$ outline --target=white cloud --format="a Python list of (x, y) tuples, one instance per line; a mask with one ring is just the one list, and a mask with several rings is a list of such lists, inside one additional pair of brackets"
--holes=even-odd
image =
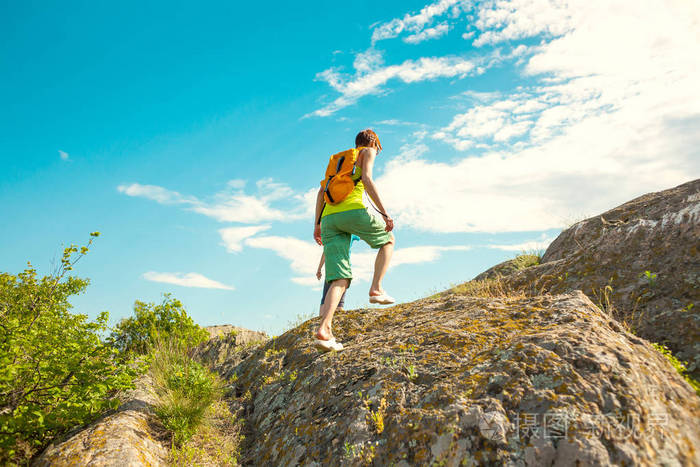
[(473, 44), (477, 46), (530, 37), (542, 34), (550, 36), (559, 36), (571, 30), (574, 26), (575, 22), (572, 16), (573, 10), (587, 7), (587, 5), (596, 2), (572, 2), (565, 0), (496, 0), (479, 5), (481, 6), (477, 10), (477, 19), (475, 26), (481, 33)]
[(386, 119), (388, 120), (384, 120), (377, 122), (376, 121), (376, 125), (383, 126), (411, 126), (418, 125), (414, 122), (402, 121), (403, 120), (393, 119)]
[(434, 27), (425, 29), (417, 33), (407, 36), (404, 40), (404, 42), (415, 44), (428, 40), (438, 38), (448, 33), (449, 29), (448, 23), (444, 22), (439, 24)]
[(247, 238), (244, 245), (254, 248), (258, 248), (272, 250), (279, 256), (289, 261), (291, 269), (295, 275), (291, 280), (299, 284), (310, 285), (314, 284), (316, 270), (319, 263), (322, 252), (322, 248), (314, 243), (305, 241), (292, 237), (266, 236)]
[(488, 248), (501, 250), (506, 251), (525, 252), (544, 251), (554, 239), (554, 237), (549, 237), (539, 240), (533, 240), (520, 243), (516, 244), (492, 245), (487, 245)]
[(257, 226), (233, 227), (220, 229), (218, 231), (228, 252), (241, 252), (243, 247), (242, 241), (270, 228), (270, 225), (259, 225)]
[(180, 193), (166, 189), (162, 187), (154, 185), (143, 185), (136, 183), (126, 185), (121, 185), (117, 188), (119, 192), (134, 197), (141, 197), (155, 201), (161, 204), (191, 204), (197, 201), (193, 198), (185, 198)]
[(149, 281), (162, 283), (166, 283), (185, 287), (202, 288), (230, 290), (234, 290), (233, 286), (226, 285), (208, 278), (198, 273), (166, 273), (150, 271), (143, 274), (143, 278)]
[(155, 185), (143, 185), (136, 183), (118, 186), (118, 191), (129, 196), (148, 198), (161, 204), (182, 205), (188, 210), (213, 218), (220, 222), (254, 223), (276, 221), (288, 221), (312, 217), (313, 200), (310, 208), (309, 193), (296, 193), (287, 185), (277, 182), (269, 178), (259, 180), (256, 184), (257, 193), (249, 194), (243, 191), (246, 181), (238, 180), (232, 180), (227, 185), (227, 189), (215, 194), (211, 200), (204, 201), (192, 196), (184, 196), (177, 192)]
[(233, 189), (237, 189), (240, 190), (244, 188), (247, 182), (246, 180), (240, 179), (233, 179), (227, 182), (227, 186)]
[(384, 62), (383, 57), (381, 52), (373, 48), (371, 48), (363, 52), (357, 54), (353, 63), (353, 66), (357, 73), (365, 73), (370, 72), (380, 67)]
[(213, 203), (195, 205), (190, 208), (193, 211), (213, 218), (221, 222), (229, 222), (254, 223), (264, 221), (281, 221), (297, 219), (298, 217), (283, 210), (272, 208), (267, 200), (254, 196), (240, 194), (235, 195), (225, 196), (218, 197), (217, 201)]
[(60, 159), (65, 161), (69, 160), (70, 155), (66, 152), (62, 150), (58, 150), (59, 155)]
[(402, 18), (396, 18), (384, 23), (382, 23), (373, 28), (372, 39), (373, 44), (379, 41), (397, 37), (402, 33), (407, 31), (411, 33), (415, 36), (423, 32), (424, 28), (432, 22), (434, 18), (442, 16), (449, 13), (453, 17), (457, 16), (463, 7), (466, 8), (470, 2), (462, 0), (439, 0), (424, 7), (417, 14), (407, 14)]
[[(291, 269), (294, 275), (290, 280), (297, 284), (307, 286), (318, 286), (318, 281), (315, 276), (323, 249), (314, 243), (305, 241), (292, 237), (264, 236), (245, 239), (245, 244), (251, 247), (272, 250), (279, 256), (289, 261)], [(467, 251), (471, 247), (458, 245), (459, 246), (421, 246), (396, 249), (390, 264), (390, 268), (406, 264), (415, 264), (435, 261), (444, 253), (452, 251)], [(351, 252), (351, 261), (354, 280), (367, 282), (371, 280), (377, 250), (363, 251), (358, 252), (354, 248)]]
[(455, 116), (450, 123), (432, 134), (433, 138), (447, 143), (460, 151), (471, 151), (462, 159), (447, 163), (428, 160), (439, 144), (419, 158), (390, 160), (378, 185), (389, 211), (399, 224), (436, 232), (543, 230), (559, 226), (572, 211), (599, 212), (646, 192), (667, 188), (700, 176), (700, 70), (698, 66), (700, 3), (653, 0), (622, 6), (618, 3), (601, 1), (583, 2), (500, 0), (482, 5), (478, 25), (484, 29), (479, 42), (484, 44), (541, 35), (541, 45), (527, 50), (530, 56), (523, 69), (524, 77), (536, 84), (479, 97), (470, 109)]
[(389, 80), (397, 79), (405, 83), (412, 83), (440, 78), (463, 77), (477, 72), (476, 64), (470, 60), (459, 57), (424, 57), (414, 60), (407, 60), (399, 65), (382, 66), (376, 57), (369, 60), (364, 58), (355, 64), (356, 70), (354, 75), (343, 75), (335, 69), (328, 69), (318, 74), (317, 79), (325, 81), (341, 95), (329, 104), (306, 116), (318, 116), (325, 117), (331, 115), (341, 109), (353, 104), (359, 99), (364, 96), (381, 92), (383, 87)]
[[(415, 246), (417, 247), (396, 248), (390, 263), (390, 270), (401, 265), (426, 263), (435, 261), (440, 258), (442, 254), (452, 251), (467, 251), (471, 248), (467, 246)], [(377, 250), (370, 250), (359, 252), (351, 251), (351, 261), (354, 280), (361, 281), (370, 282), (372, 278)]]

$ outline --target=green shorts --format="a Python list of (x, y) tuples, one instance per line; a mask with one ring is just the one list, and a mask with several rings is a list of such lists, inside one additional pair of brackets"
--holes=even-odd
[(350, 251), (351, 235), (354, 234), (364, 241), (371, 247), (376, 249), (392, 241), (394, 236), (389, 232), (385, 231), (385, 224), (368, 213), (366, 209), (354, 209), (324, 216), (321, 221), (321, 233), (325, 257), (325, 266), (326, 280), (330, 282), (337, 279), (352, 279), (350, 260)]

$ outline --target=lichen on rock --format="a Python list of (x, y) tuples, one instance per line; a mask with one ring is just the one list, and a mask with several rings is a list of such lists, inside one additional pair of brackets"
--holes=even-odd
[(167, 466), (168, 449), (159, 437), (159, 430), (155, 428), (157, 423), (153, 410), (155, 402), (154, 397), (149, 390), (150, 384), (147, 376), (143, 376), (136, 382), (136, 388), (126, 393), (123, 398), (124, 402), (116, 412), (106, 415), (85, 428), (51, 444), (33, 463), (34, 467), (55, 466), (90, 466), (101, 467), (124, 466)]
[(501, 275), (507, 287), (527, 289), (529, 293), (558, 293), (581, 289), (597, 304), (608, 311), (611, 317), (631, 328), (637, 334), (651, 341), (667, 345), (681, 361), (688, 362), (688, 370), (696, 379), (700, 379), (700, 254), (700, 180), (695, 180), (674, 188), (642, 196), (604, 213), (577, 223), (560, 234), (547, 249), (539, 265)]
[[(562, 465), (590, 462), (654, 464), (661, 459), (674, 459), (681, 465), (697, 464), (700, 445), (700, 401), (682, 379), (649, 344), (618, 327), (581, 292), (562, 295), (512, 298), (481, 298), (449, 293), (386, 309), (362, 309), (338, 313), (334, 326), (336, 335), (345, 343), (344, 352), (321, 354), (312, 348), (310, 338), (317, 319), (311, 320), (258, 348), (253, 354), (228, 371), (237, 375), (236, 392), (252, 394), (245, 407), (249, 430), (244, 447), (244, 462), (257, 465), (365, 465), (416, 464), (473, 462), (477, 464), (541, 465), (544, 461)], [(296, 372), (295, 380), (268, 378), (270, 367), (281, 374)]]

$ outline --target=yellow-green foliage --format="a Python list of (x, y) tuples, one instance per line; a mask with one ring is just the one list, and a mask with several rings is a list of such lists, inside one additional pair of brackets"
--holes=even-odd
[(652, 344), (672, 365), (676, 370), (693, 388), (700, 397), (700, 382), (692, 377), (687, 370), (686, 366), (686, 362), (682, 362), (676, 358), (668, 348), (661, 344), (653, 343)]
[(384, 417), (386, 410), (387, 406), (387, 402), (386, 398), (382, 397), (376, 410), (371, 410), (371, 405), (369, 399), (364, 399), (363, 401), (368, 411), (368, 420), (373, 428), (377, 434), (381, 434), (384, 430)]
[[(55, 274), (39, 278), (31, 265), (19, 274), (0, 273), (0, 465), (24, 463), (55, 437), (75, 427), (89, 422), (109, 408), (118, 406), (117, 392), (132, 386), (132, 380), (135, 372), (131, 366), (121, 364), (114, 349), (102, 341), (101, 337), (107, 329), (108, 313), (101, 313), (94, 322), (85, 315), (72, 313), (69, 299), (85, 290), (90, 281), (69, 275), (78, 260), (88, 252), (92, 238), (86, 247), (71, 245), (65, 249)], [(100, 233), (94, 232), (91, 237), (97, 237)]]
[(150, 347), (159, 339), (177, 340), (187, 347), (194, 346), (207, 340), (209, 336), (207, 332), (195, 323), (187, 314), (182, 303), (168, 294), (164, 294), (163, 301), (159, 304), (142, 302), (137, 300), (134, 305), (134, 316), (121, 320), (117, 325), (110, 338), (114, 346), (118, 348), (123, 354), (144, 354), (148, 352)]
[(532, 266), (539, 265), (541, 260), (542, 255), (538, 252), (534, 253), (530, 252), (526, 252), (517, 256), (513, 259), (513, 264), (518, 270), (527, 268)]

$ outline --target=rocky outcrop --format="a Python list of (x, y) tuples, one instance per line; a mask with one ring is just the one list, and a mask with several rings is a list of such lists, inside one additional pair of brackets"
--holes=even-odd
[(227, 324), (225, 325), (218, 325), (203, 327), (209, 334), (211, 339), (217, 338), (222, 338), (230, 334), (235, 335), (235, 341), (237, 345), (244, 345), (268, 339), (267, 334), (263, 332), (250, 330), (249, 329)]
[(32, 465), (36, 467), (61, 466), (92, 466), (96, 467), (131, 466), (167, 466), (168, 451), (158, 438), (157, 431), (154, 427), (155, 419), (153, 412), (154, 397), (148, 390), (149, 384), (147, 377), (142, 377), (137, 382), (136, 389), (130, 391), (124, 396), (125, 401), (117, 411), (102, 418), (64, 440), (50, 445)]
[(688, 362), (688, 368), (695, 377), (700, 377), (700, 216), (700, 179), (675, 188), (642, 196), (598, 216), (579, 222), (563, 232), (549, 247), (543, 257), (540, 265), (511, 273), (505, 280), (511, 287), (528, 289), (532, 293), (550, 292), (559, 293), (579, 289), (643, 338), (668, 345), (681, 360)]
[[(151, 390), (149, 377), (145, 375), (137, 380), (135, 389), (127, 392), (122, 399), (124, 402), (116, 412), (106, 415), (87, 427), (79, 430), (50, 445), (32, 465), (39, 467), (50, 466), (152, 466), (167, 465), (169, 450), (167, 445), (169, 441), (158, 438), (163, 436), (163, 430), (159, 426), (153, 410), (156, 401)], [(212, 338), (195, 350), (195, 355), (221, 371), (236, 364), (252, 352), (256, 345), (268, 339), (267, 334), (229, 325), (206, 327)]]
[(629, 333), (579, 291), (557, 296), (475, 297), (452, 292), (386, 309), (362, 309), (338, 313), (333, 330), (346, 349), (339, 353), (320, 353), (312, 347), (311, 337), (318, 319), (313, 319), (256, 349), (252, 355), (225, 371), (246, 411), (249, 428), (244, 448), (244, 462), (255, 465), (429, 465), (700, 465), (700, 399), (662, 356), (646, 342)]
[[(231, 411), (246, 419), (243, 462), (250, 465), (506, 465), (510, 466), (637, 465), (700, 466), (700, 398), (662, 355), (630, 329), (653, 341), (667, 343), (698, 374), (700, 370), (699, 296), (700, 180), (669, 190), (644, 196), (567, 229), (550, 246), (539, 265), (529, 267), (515, 260), (489, 269), (482, 278), (429, 298), (388, 308), (338, 311), (333, 331), (346, 347), (343, 352), (320, 353), (311, 345), (317, 317), (276, 338), (228, 325), (209, 328), (212, 338), (194, 353), (229, 380)], [(47, 450), (35, 465), (161, 465), (168, 454), (155, 438), (150, 426), (152, 402), (147, 393), (136, 391), (121, 409)]]
[(217, 371), (224, 373), (229, 369), (237, 365), (243, 359), (250, 355), (255, 347), (261, 344), (269, 339), (268, 335), (263, 332), (254, 331), (243, 328), (230, 325), (219, 325), (204, 328), (210, 333), (211, 338), (206, 342), (200, 345), (195, 349), (194, 356), (208, 365)]

